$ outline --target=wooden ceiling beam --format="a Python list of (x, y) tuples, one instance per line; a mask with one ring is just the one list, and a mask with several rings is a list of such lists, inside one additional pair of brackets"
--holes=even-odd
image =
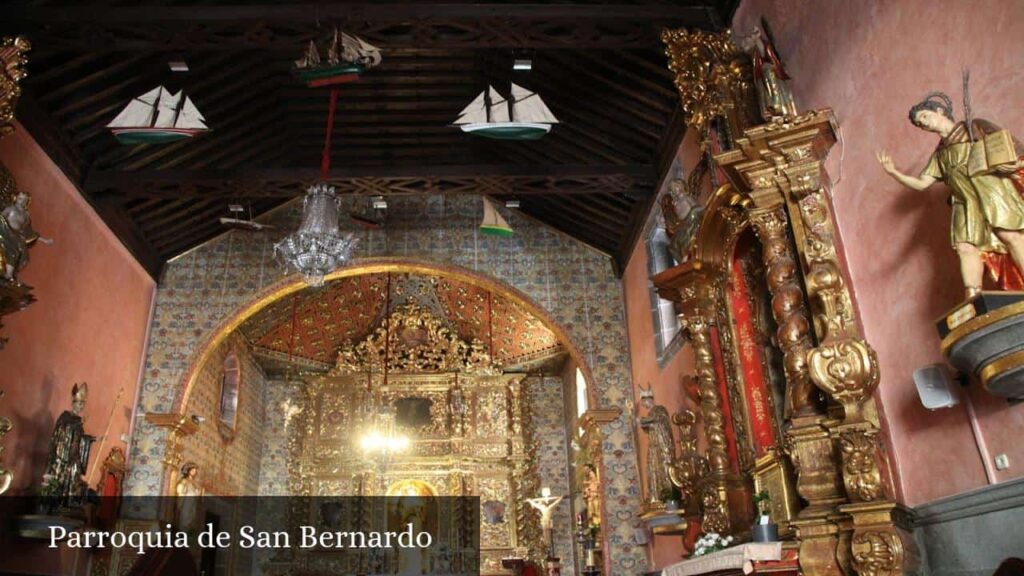
[(605, 4), (598, 7), (586, 4), (439, 4), (418, 2), (366, 4), (321, 3), (317, 4), (262, 3), (249, 5), (166, 5), (86, 6), (70, 3), (59, 5), (27, 6), (23, 4), (5, 7), (5, 29), (43, 35), (39, 42), (54, 48), (76, 50), (96, 49), (97, 44), (109, 49), (144, 50), (181, 50), (185, 49), (301, 51), (310, 39), (326, 40), (331, 31), (320, 23), (332, 22), (374, 44), (388, 47), (437, 48), (471, 48), (478, 47), (587, 49), (600, 48), (657, 48), (661, 27), (713, 28), (721, 18), (711, 6), (695, 4)]
[[(397, 178), (496, 177), (500, 176), (533, 178), (554, 177), (559, 178), (616, 176), (649, 180), (657, 177), (650, 165), (641, 164), (605, 165), (448, 165), (393, 167), (385, 170), (376, 167), (369, 169), (351, 165), (331, 168), (328, 179), (371, 178)], [(312, 167), (251, 170), (176, 170), (172, 171), (154, 170), (127, 171), (123, 170), (98, 170), (91, 172), (86, 182), (86, 191), (107, 188), (128, 189), (138, 186), (177, 184), (217, 184), (227, 181), (233, 182), (284, 181), (291, 180), (304, 181), (319, 178), (319, 169)]]

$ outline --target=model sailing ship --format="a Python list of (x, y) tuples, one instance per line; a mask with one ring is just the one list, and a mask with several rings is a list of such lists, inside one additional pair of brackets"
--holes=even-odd
[(208, 130), (203, 117), (191, 100), (181, 91), (173, 94), (162, 86), (160, 86), (132, 100), (107, 126), (122, 144), (163, 143), (186, 139)]
[(483, 219), (479, 228), (481, 233), (491, 235), (510, 237), (514, 234), (513, 230), (499, 212), (493, 202), (486, 198), (482, 198), (483, 202)]
[(511, 98), (507, 99), (502, 96), (491, 86), (479, 95), (460, 113), (459, 117), (453, 124), (460, 127), (464, 132), (496, 139), (521, 140), (533, 140), (541, 138), (548, 133), (553, 125), (559, 122), (538, 95), (513, 83), (511, 87)]
[(380, 64), (382, 60), (380, 50), (357, 37), (346, 34), (336, 29), (333, 38), (328, 47), (326, 57), (323, 61), (312, 39), (304, 56), (295, 62), (295, 70), (298, 77), (310, 87), (328, 86), (356, 80), (363, 72)]

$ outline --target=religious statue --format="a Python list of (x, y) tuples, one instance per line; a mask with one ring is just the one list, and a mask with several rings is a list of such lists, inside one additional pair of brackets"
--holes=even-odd
[(686, 184), (684, 180), (676, 179), (671, 182), (669, 193), (662, 196), (660, 202), (665, 225), (666, 235), (670, 238), (669, 251), (677, 263), (685, 262), (690, 248), (696, 236), (705, 208), (697, 202), (692, 195), (685, 192)]
[[(890, 156), (882, 150), (875, 155), (885, 171), (901, 184), (922, 192), (938, 180), (950, 187), (952, 210), (951, 243), (958, 256), (967, 299), (981, 292), (984, 270), (987, 265), (1003, 289), (1020, 289), (1024, 286), (1020, 274), (1024, 260), (1024, 200), (1015, 182), (1020, 179), (1021, 169), (1024, 165), (1018, 157), (1024, 147), (1005, 130), (988, 121), (970, 118), (970, 107), (965, 76), (965, 109), (967, 120), (958, 122), (954, 118), (952, 101), (945, 93), (933, 92), (909, 109), (909, 119), (916, 127), (942, 136), (939, 143), (918, 177), (911, 176), (896, 169)], [(1016, 265), (1015, 269), (1006, 259), (1007, 251)]]
[(736, 43), (751, 55), (755, 86), (761, 114), (765, 121), (796, 116), (797, 112), (791, 89), (788, 84), (789, 76), (786, 72), (776, 49), (774, 37), (766, 20), (762, 18), (760, 27), (756, 27), (750, 35), (737, 38)]
[(80, 508), (85, 499), (87, 487), (82, 477), (87, 467), (92, 444), (97, 438), (85, 433), (81, 414), (84, 409), (87, 398), (87, 384), (83, 382), (72, 387), (72, 411), (63, 411), (56, 421), (49, 448), (46, 473), (44, 477), (45, 493), (57, 507), (71, 509)]
[(669, 416), (664, 406), (654, 404), (653, 391), (649, 385), (646, 389), (641, 387), (641, 404), (647, 411), (647, 415), (642, 417), (637, 416), (639, 426), (648, 433), (647, 456), (647, 500), (651, 503), (663, 502), (663, 495), (672, 491), (672, 485), (670, 473), (675, 454)]
[(190, 462), (183, 465), (181, 469), (181, 476), (175, 487), (175, 494), (178, 498), (176, 519), (178, 530), (187, 531), (198, 528), (196, 524), (198, 508), (198, 497), (203, 496), (203, 490), (197, 481), (198, 469), (196, 464)]
[(554, 555), (554, 543), (552, 530), (553, 522), (553, 510), (562, 500), (563, 496), (551, 496), (551, 492), (549, 488), (543, 488), (541, 496), (542, 497), (527, 499), (527, 503), (538, 510), (541, 516), (540, 521), (544, 540), (547, 547), (546, 557), (551, 559)]
[(28, 208), (31, 199), (26, 192), (17, 192), (12, 202), (0, 211), (0, 277), (11, 282), (16, 282), (16, 275), (28, 262), (28, 249), (37, 240), (49, 245), (53, 240), (39, 236), (32, 228)]

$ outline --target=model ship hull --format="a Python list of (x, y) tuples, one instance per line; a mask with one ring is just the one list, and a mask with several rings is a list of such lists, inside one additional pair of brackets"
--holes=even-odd
[(310, 87), (315, 87), (326, 86), (351, 82), (357, 80), (367, 69), (363, 66), (358, 64), (342, 63), (343, 64), (321, 66), (306, 68), (296, 68), (296, 74), (299, 79)]
[(168, 128), (141, 127), (137, 128), (115, 128), (111, 130), (116, 139), (123, 144), (144, 144), (167, 143), (191, 138), (206, 131), (202, 129), (182, 128)]
[(492, 122), (488, 123), (478, 123), (459, 125), (464, 132), (494, 139), (507, 140), (536, 140), (541, 138), (551, 130), (551, 124), (539, 123), (513, 122)]

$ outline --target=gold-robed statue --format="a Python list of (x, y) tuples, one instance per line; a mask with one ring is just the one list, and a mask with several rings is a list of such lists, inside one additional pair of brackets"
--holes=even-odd
[[(941, 138), (936, 149), (919, 175), (915, 177), (897, 170), (890, 156), (883, 150), (875, 155), (885, 171), (901, 184), (915, 190), (922, 191), (941, 180), (950, 188), (952, 209), (951, 244), (959, 257), (961, 274), (968, 300), (981, 292), (986, 265), (1001, 288), (1018, 290), (1024, 288), (1020, 271), (1024, 261), (1024, 201), (1018, 188), (1022, 165), (1018, 155), (1024, 148), (1007, 131), (988, 121), (970, 118), (970, 108), (965, 77), (965, 112), (968, 120), (959, 122), (954, 119), (952, 100), (944, 93), (933, 91), (909, 110), (909, 119), (918, 128), (938, 134)], [(1006, 261), (1007, 252), (1014, 262)]]
[(671, 469), (674, 459), (674, 446), (669, 415), (664, 406), (654, 404), (653, 392), (649, 384), (646, 389), (641, 387), (641, 404), (647, 411), (647, 415), (642, 417), (638, 416), (638, 424), (648, 434), (647, 457), (647, 503), (658, 503), (663, 502), (665, 495), (672, 492)]
[(87, 383), (73, 385), (72, 394), (72, 410), (63, 412), (57, 419), (51, 439), (48, 456), (46, 475), (44, 477), (44, 493), (57, 508), (68, 509), (79, 509), (84, 503), (88, 486), (81, 480), (87, 466), (92, 445), (96, 438), (85, 433), (81, 414), (84, 409), (87, 398)]

